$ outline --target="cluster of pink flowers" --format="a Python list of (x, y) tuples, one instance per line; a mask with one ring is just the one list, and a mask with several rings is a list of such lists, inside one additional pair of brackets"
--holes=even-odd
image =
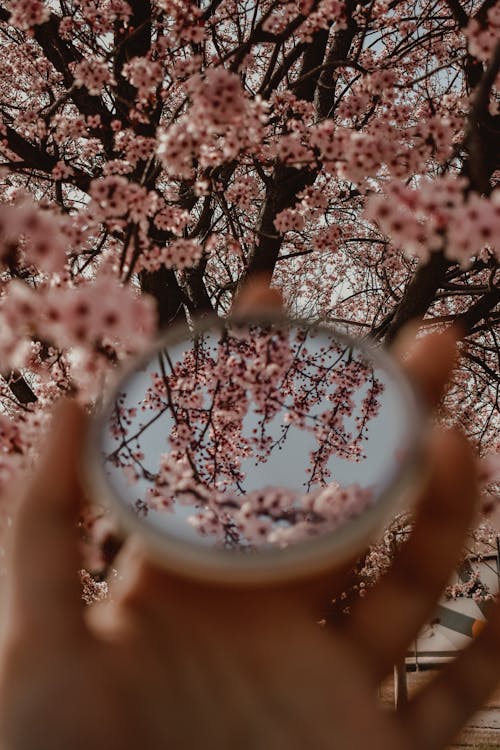
[(78, 0), (77, 7), (78, 11), (77, 15), (63, 17), (59, 26), (59, 34), (64, 38), (70, 40), (74, 38), (76, 32), (81, 26), (80, 15), (94, 34), (111, 34), (115, 30), (116, 22), (121, 20), (127, 23), (131, 13), (131, 9), (129, 3), (124, 0)]
[(336, 30), (340, 30), (346, 28), (345, 3), (340, 0), (320, 0), (316, 10), (308, 14), (306, 19), (302, 25), (298, 28), (298, 37), (301, 41), (309, 43), (313, 41), (314, 34), (321, 29), (328, 29), (332, 22), (335, 22)]
[(4, 290), (1, 298), (0, 317), (0, 358), (4, 366), (16, 369), (24, 366), (29, 355), (29, 347), (27, 341), (27, 334), (31, 333), (37, 310), (36, 303), (38, 299), (32, 289), (26, 284), (13, 280)]
[(375, 584), (388, 570), (393, 562), (395, 554), (408, 539), (412, 531), (412, 525), (411, 518), (405, 514), (399, 514), (392, 521), (386, 529), (378, 542), (370, 547), (364, 559), (364, 564), (359, 576), (359, 580), (355, 587), (357, 595), (363, 597), (369, 588)]
[(297, 132), (282, 136), (279, 140), (276, 149), (276, 154), (283, 163), (295, 166), (300, 166), (306, 164), (312, 163), (314, 159), (314, 155), (309, 146), (305, 145)]
[(395, 71), (389, 68), (387, 69), (377, 70), (372, 72), (367, 78), (366, 84), (370, 93), (376, 95), (389, 95), (394, 92), (394, 87), (397, 77)]
[(103, 59), (96, 56), (91, 56), (74, 65), (74, 74), (75, 84), (80, 87), (86, 87), (88, 91), (91, 95), (99, 96), (105, 87), (113, 83), (113, 76), (107, 62)]
[(176, 503), (187, 506), (197, 505), (196, 513), (187, 517), (187, 522), (203, 536), (210, 537), (219, 543), (248, 544), (252, 546), (273, 545), (284, 547), (299, 541), (333, 531), (351, 519), (359, 515), (373, 502), (374, 494), (370, 488), (363, 488), (356, 484), (342, 487), (335, 481), (319, 490), (304, 495), (283, 487), (267, 487), (249, 492), (242, 496), (212, 490), (195, 479), (194, 473), (185, 456), (177, 454), (163, 454), (154, 486), (147, 490), (146, 501), (151, 509), (174, 511)]
[(312, 147), (318, 150), (322, 159), (326, 162), (338, 160), (342, 158), (344, 151), (345, 131), (337, 128), (334, 121), (330, 119), (326, 119), (310, 129), (310, 142)]
[(358, 121), (369, 108), (372, 98), (367, 87), (366, 87), (355, 92), (351, 92), (343, 98), (338, 107), (338, 118), (341, 123), (348, 123), (354, 121)]
[[(310, 186), (297, 194), (298, 201), (294, 207), (284, 209), (276, 215), (273, 223), (277, 231), (283, 235), (287, 232), (294, 231), (298, 233), (305, 229), (307, 222), (315, 222), (322, 215), (328, 204), (328, 195), (323, 187), (312, 187)], [(340, 236), (340, 229), (334, 226), (325, 229), (321, 229), (316, 233), (314, 243), (318, 240), (319, 245), (330, 246), (332, 242)]]
[(480, 196), (476, 193), (471, 193), (463, 203), (452, 210), (448, 218), (446, 254), (451, 259), (463, 264), (467, 264), (473, 256), (481, 255), (481, 251), (485, 249), (496, 254), (500, 259), (500, 190), (496, 189), (489, 197)]
[[(155, 138), (139, 135), (130, 128), (123, 128), (119, 125), (115, 130), (116, 134), (114, 140), (116, 152), (120, 152), (123, 158), (121, 162), (131, 168), (139, 161), (146, 161), (153, 157), (157, 147), (157, 143)], [(125, 173), (122, 166), (114, 173)], [(108, 169), (109, 174), (112, 170)]]
[(248, 108), (248, 100), (245, 96), (239, 76), (222, 67), (206, 69), (204, 73), (191, 76), (185, 85), (186, 89), (192, 100), (191, 116), (203, 118), (208, 128), (223, 132), (228, 125), (242, 125)]
[(297, 10), (295, 4), (291, 2), (286, 3), (281, 3), (268, 17), (263, 24), (263, 30), (271, 34), (277, 35), (282, 33), (290, 22), (295, 18)]
[(108, 583), (105, 581), (96, 580), (86, 569), (80, 569), (79, 574), (80, 581), (82, 588), (82, 598), (86, 605), (91, 605), (107, 598), (109, 592)]
[(140, 295), (131, 286), (122, 286), (110, 275), (101, 274), (90, 283), (81, 285), (75, 290), (68, 288), (49, 293), (41, 313), (46, 320), (45, 330), (60, 346), (67, 347), (84, 344), (91, 347), (96, 341), (106, 340), (114, 343), (119, 342), (130, 351), (141, 350), (145, 339), (153, 334), (155, 322), (154, 305), (149, 297)]
[(103, 176), (116, 175), (125, 175), (129, 174), (133, 171), (134, 167), (133, 163), (127, 160), (123, 159), (114, 159), (106, 162), (103, 167)]
[(289, 231), (301, 231), (305, 225), (305, 218), (302, 212), (296, 208), (287, 208), (277, 214), (273, 222), (276, 229), (279, 233), (284, 234)]
[(314, 246), (317, 250), (322, 251), (327, 250), (334, 251), (337, 249), (338, 241), (341, 235), (341, 231), (339, 227), (335, 225), (330, 226), (330, 227), (318, 230), (315, 235), (313, 240)]
[[(273, 91), (270, 99), (270, 103), (274, 115), (284, 118), (287, 124), (287, 128), (294, 132), (297, 127), (299, 129), (295, 132), (300, 132), (304, 133), (316, 120), (314, 107), (313, 103), (297, 98), (291, 90)], [(294, 115), (293, 119), (290, 115)]]
[(97, 220), (106, 221), (122, 218), (138, 223), (145, 220), (156, 207), (156, 193), (150, 192), (143, 186), (129, 180), (125, 177), (120, 175), (109, 175), (91, 182), (90, 193), (92, 199), (88, 209), (90, 214)]
[[(140, 161), (147, 161), (154, 156), (156, 148), (156, 139), (143, 136), (134, 135), (126, 145), (125, 144), (123, 149), (126, 162), (132, 165), (136, 165)], [(118, 138), (116, 142), (120, 142)]]
[(197, 239), (186, 239), (180, 238), (170, 242), (162, 251), (162, 263), (168, 268), (174, 267), (179, 270), (196, 265), (203, 253), (203, 247)]
[(165, 206), (154, 216), (154, 222), (158, 229), (171, 232), (177, 235), (181, 235), (189, 220), (189, 212), (176, 206)]
[(38, 118), (35, 112), (30, 111), (30, 112), (21, 111), (16, 116), (13, 122), (14, 126), (18, 132), (27, 138), (32, 138), (43, 137), (46, 132), (43, 121)]
[[(431, 158), (438, 162), (445, 161), (452, 153), (454, 145), (462, 138), (462, 125), (458, 117), (436, 115), (431, 117), (426, 116), (406, 134), (407, 138), (404, 157), (396, 168), (391, 167), (393, 162), (388, 164), (391, 175), (405, 177), (410, 174), (418, 174), (422, 172), (427, 160)], [(403, 170), (406, 164), (406, 171)]]
[(494, 527), (488, 520), (482, 519), (480, 523), (468, 533), (468, 553), (478, 560), (492, 553), (496, 555), (497, 547), (498, 527)]
[(172, 125), (166, 130), (159, 133), (157, 152), (166, 172), (170, 176), (182, 179), (189, 179), (193, 177), (195, 157), (199, 150), (200, 144), (199, 139), (195, 133), (189, 131), (187, 121), (181, 121)]
[(150, 94), (154, 94), (157, 88), (161, 85), (164, 74), (161, 64), (146, 57), (135, 57), (123, 66), (123, 72), (130, 82), (138, 91), (138, 96), (139, 100), (146, 100)]
[(450, 599), (464, 598), (471, 598), (477, 602), (491, 601), (495, 598), (491, 591), (485, 585), (481, 579), (481, 571), (477, 568), (472, 570), (466, 581), (459, 581), (447, 587), (445, 591), (445, 596)]
[(65, 161), (59, 160), (56, 164), (51, 171), (51, 173), (55, 180), (64, 180), (70, 177), (75, 173), (72, 167), (64, 162)]
[(217, 235), (213, 235), (206, 240), (203, 244), (196, 239), (181, 238), (169, 240), (167, 244), (162, 246), (153, 243), (149, 243), (141, 249), (141, 254), (137, 261), (136, 267), (136, 271), (145, 270), (150, 272), (157, 270), (162, 267), (170, 268), (174, 268), (180, 271), (186, 268), (195, 267), (205, 253), (208, 257), (214, 245), (214, 240), (217, 240)]
[(53, 138), (58, 145), (67, 144), (69, 140), (74, 139), (85, 138), (88, 134), (88, 126), (84, 117), (82, 116), (70, 119), (59, 114), (55, 114), (53, 121)]
[[(390, 117), (375, 118), (368, 128), (362, 131), (349, 127), (336, 125), (334, 121), (326, 119), (311, 127), (308, 137), (308, 143), (316, 149), (325, 169), (336, 174), (341, 178), (362, 186), (369, 178), (378, 176), (386, 168), (393, 177), (402, 178), (417, 172), (430, 155), (440, 159), (445, 158), (450, 154), (456, 133), (456, 125), (450, 117), (438, 115), (423, 118), (419, 124), (403, 130), (391, 121), (392, 113)], [(359, 92), (343, 100), (338, 109), (338, 114), (346, 119), (356, 118), (368, 109), (370, 98), (366, 92)], [(287, 155), (287, 160), (292, 160), (294, 155)]]
[(496, 2), (487, 12), (487, 20), (483, 26), (477, 19), (472, 18), (466, 27), (465, 32), (468, 42), (469, 50), (472, 55), (483, 61), (489, 61), (493, 54), (500, 38), (500, 2)]
[(272, 12), (263, 24), (263, 29), (268, 32), (277, 35), (281, 34), (296, 17), (298, 9), (304, 19), (297, 31), (298, 38), (304, 42), (311, 42), (315, 32), (328, 28), (335, 21), (337, 29), (345, 28), (345, 3), (338, 0), (320, 0), (316, 9), (312, 11), (313, 3), (303, 1), (299, 5), (295, 2), (286, 2), (282, 4)]
[(29, 29), (34, 26), (42, 24), (47, 21), (50, 15), (49, 7), (41, 0), (10, 0), (8, 7), (11, 12), (10, 21), (11, 24), (21, 29)]
[(205, 37), (204, 27), (201, 18), (203, 11), (193, 3), (187, 2), (184, 0), (154, 0), (153, 5), (160, 11), (164, 13), (171, 28), (171, 33), (168, 33), (162, 38), (167, 46), (176, 46), (180, 40), (190, 42), (198, 43), (203, 41)]
[(242, 152), (259, 150), (263, 135), (263, 128), (266, 118), (267, 106), (258, 96), (253, 100), (246, 96), (238, 76), (221, 67), (208, 69), (203, 72), (192, 75), (184, 84), (190, 99), (189, 111), (168, 128), (159, 131), (157, 152), (166, 171), (170, 176), (186, 179), (193, 178), (194, 165), (197, 161), (203, 167), (212, 167), (237, 157)]
[(374, 194), (369, 197), (365, 213), (368, 219), (375, 221), (390, 238), (393, 244), (426, 260), (432, 251), (443, 248), (447, 257), (465, 265), (483, 250), (499, 253), (500, 223), (500, 191), (494, 191), (488, 199), (475, 193), (465, 194), (466, 180), (460, 177), (444, 176), (430, 181), (423, 181), (415, 188), (398, 181), (390, 181), (385, 186), (385, 195)]
[[(355, 484), (344, 487), (334, 482), (318, 490), (303, 495), (283, 487), (269, 487), (252, 491), (240, 496), (212, 489), (197, 479), (186, 455), (178, 451), (161, 456), (159, 469), (153, 485), (146, 491), (146, 504), (152, 509), (174, 511), (176, 503), (186, 506), (197, 506), (196, 513), (187, 517), (187, 521), (203, 536), (211, 537), (220, 542), (256, 545), (268, 544), (283, 547), (298, 541), (332, 531), (361, 513), (374, 499), (373, 490)], [(135, 471), (129, 464), (122, 467), (126, 473), (130, 468), (137, 479)]]
[(236, 178), (225, 192), (225, 196), (228, 201), (236, 204), (243, 209), (249, 209), (252, 205), (253, 200), (259, 195), (259, 185), (254, 175), (247, 175), (244, 177)]
[(300, 206), (307, 214), (309, 218), (317, 218), (323, 215), (329, 201), (324, 185), (320, 185), (316, 187), (309, 186), (297, 194)]
[[(311, 136), (311, 144), (319, 150), (322, 160), (341, 177), (357, 184), (363, 183), (368, 176), (376, 176), (382, 164), (389, 162), (392, 157), (395, 144), (389, 139), (381, 134), (377, 136), (366, 132), (359, 132), (343, 127), (335, 127), (333, 123), (324, 122), (315, 128)], [(345, 112), (345, 116), (353, 116), (353, 110)]]
[(61, 270), (66, 260), (66, 243), (62, 228), (62, 219), (49, 210), (42, 210), (30, 200), (25, 198), (16, 205), (0, 204), (0, 261), (7, 265), (21, 259), (24, 266), (32, 266), (44, 272), (51, 272)]
[(366, 364), (361, 360), (353, 359), (350, 363), (344, 363), (330, 372), (324, 371), (328, 384), (336, 386), (329, 398), (335, 405), (334, 409), (324, 411), (318, 418), (313, 430), (318, 447), (310, 453), (310, 466), (307, 471), (309, 478), (309, 484), (320, 482), (324, 484), (329, 481), (331, 473), (328, 467), (329, 458), (332, 454), (357, 463), (367, 456), (363, 453), (362, 437), (366, 432), (370, 420), (377, 416), (380, 406), (379, 397), (383, 391), (383, 385), (372, 374), (372, 381), (367, 393), (362, 402), (360, 411), (355, 418), (356, 433), (352, 434), (344, 426), (356, 412), (356, 399), (370, 375)]
[(166, 510), (173, 511), (176, 502), (182, 505), (190, 506), (202, 502), (206, 503), (212, 499), (212, 494), (208, 488), (194, 479), (194, 474), (186, 456), (179, 452), (161, 454), (160, 463), (153, 487), (149, 488), (146, 493), (146, 501), (148, 506), (156, 510)]
[(46, 286), (38, 290), (21, 281), (11, 281), (1, 301), (0, 314), (3, 335), (0, 341), (0, 355), (5, 366), (19, 367), (23, 365), (22, 358), (29, 356), (29, 342), (33, 333), (64, 351), (75, 347), (88, 352), (95, 358), (96, 345), (107, 342), (116, 347), (119, 343), (119, 355), (123, 356), (128, 352), (139, 351), (153, 334), (155, 326), (155, 314), (153, 302), (147, 295), (140, 296), (130, 287), (121, 286), (112, 276), (101, 274), (97, 278), (81, 284), (75, 289), (70, 287)]
[(227, 528), (235, 528), (241, 539), (253, 546), (266, 545), (274, 545), (282, 548), (309, 538), (332, 532), (348, 521), (362, 513), (373, 501), (373, 492), (368, 488), (362, 488), (356, 484), (341, 487), (337, 482), (333, 482), (320, 490), (303, 495), (281, 487), (270, 487), (248, 493), (241, 504), (241, 498), (224, 496), (219, 501), (219, 509), (210, 508), (205, 518), (203, 510), (188, 520), (202, 533), (206, 535), (213, 527), (215, 518), (223, 518), (223, 522), (219, 521), (218, 531), (227, 533)]

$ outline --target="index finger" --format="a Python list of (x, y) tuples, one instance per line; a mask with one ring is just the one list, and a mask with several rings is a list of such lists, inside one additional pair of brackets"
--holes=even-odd
[(403, 329), (391, 348), (391, 352), (411, 381), (417, 386), (424, 398), (427, 405), (431, 408), (437, 406), (445, 391), (450, 375), (456, 364), (457, 358), (457, 344), (461, 337), (459, 327), (451, 326), (439, 333), (431, 333), (417, 339), (419, 326), (415, 322), (409, 324)]
[(233, 303), (232, 312), (239, 315), (250, 314), (260, 314), (270, 311), (275, 312), (279, 312), (283, 310), (283, 298), (281, 292), (276, 287), (270, 287), (271, 279), (269, 274), (261, 273), (250, 276), (249, 278), (238, 292)]
[(81, 566), (76, 528), (76, 518), (83, 497), (77, 469), (84, 429), (84, 413), (75, 403), (66, 402), (56, 415), (46, 450), (32, 479), (23, 490), (17, 514), (14, 521), (9, 560), (11, 567), (8, 574), (9, 611), (17, 628), (36, 632), (38, 639), (50, 633), (57, 636), (83, 625), (82, 604), (78, 571)]

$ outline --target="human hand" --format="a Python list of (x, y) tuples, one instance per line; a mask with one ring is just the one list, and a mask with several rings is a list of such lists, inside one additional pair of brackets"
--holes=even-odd
[[(376, 687), (428, 619), (458, 557), (464, 533), (471, 520), (476, 492), (474, 463), (470, 450), (460, 435), (435, 431), (429, 448), (430, 478), (420, 503), (413, 535), (385, 579), (355, 606), (345, 628), (322, 629), (315, 623), (321, 601), (341, 591), (344, 579), (338, 570), (308, 583), (237, 589), (182, 579), (153, 566), (139, 549), (124, 554), (121, 586), (115, 589), (110, 602), (86, 610), (80, 598), (78, 546), (73, 526), (83, 495), (77, 471), (85, 419), (75, 405), (68, 403), (58, 417), (48, 450), (32, 483), (23, 493), (12, 536), (9, 588), (4, 609), (5, 628), (0, 651), (0, 747), (4, 750), (71, 750), (185, 748), (334, 748), (344, 750), (364, 747), (369, 740), (371, 750), (443, 747), (496, 684), (500, 657), (500, 612), (498, 608), (473, 646), (444, 671), (405, 711), (394, 715), (379, 709)], [(417, 341), (404, 365), (432, 403), (437, 402), (455, 355), (452, 333)]]

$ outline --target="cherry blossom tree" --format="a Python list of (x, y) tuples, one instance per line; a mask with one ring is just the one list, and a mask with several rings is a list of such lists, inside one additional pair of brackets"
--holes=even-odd
[(464, 331), (460, 363), (440, 415), (444, 421), (461, 423), (482, 454), (495, 454), (499, 411), (498, 257), (500, 248), (500, 107), (500, 4), (492, 0), (197, 0), (1, 0), (0, 5), (0, 356), (2, 378), (0, 386), (0, 484), (4, 488), (29, 465), (53, 404), (67, 393), (93, 404), (110, 373), (161, 329), (193, 316), (228, 315), (236, 292), (253, 273), (262, 272), (282, 291), (290, 314), (331, 323), (352, 334), (390, 343), (409, 319), (421, 317), (423, 331), (456, 322)]

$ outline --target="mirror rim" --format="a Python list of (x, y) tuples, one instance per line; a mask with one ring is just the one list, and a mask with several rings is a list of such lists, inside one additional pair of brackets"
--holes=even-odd
[[(221, 583), (269, 584), (307, 578), (350, 561), (372, 542), (390, 518), (405, 506), (417, 492), (423, 479), (423, 441), (426, 411), (423, 400), (414, 385), (387, 351), (369, 340), (352, 337), (321, 321), (313, 322), (268, 311), (258, 315), (231, 315), (226, 318), (210, 315), (174, 325), (169, 330), (158, 335), (147, 349), (128, 363), (105, 394), (98, 412), (90, 421), (85, 442), (84, 457), (84, 481), (93, 497), (98, 496), (116, 517), (125, 532), (136, 534), (148, 544), (141, 544), (147, 556), (162, 567), (187, 577)], [(360, 514), (331, 532), (281, 548), (264, 548), (255, 555), (240, 555), (205, 545), (198, 545), (157, 528), (145, 521), (120, 497), (106, 477), (100, 451), (102, 433), (117, 396), (127, 381), (153, 358), (159, 349), (186, 341), (188, 336), (213, 330), (221, 331), (229, 325), (249, 326), (253, 324), (269, 324), (302, 327), (326, 332), (348, 346), (355, 347), (386, 372), (397, 385), (408, 410), (408, 457), (397, 469), (393, 480), (377, 500)]]

